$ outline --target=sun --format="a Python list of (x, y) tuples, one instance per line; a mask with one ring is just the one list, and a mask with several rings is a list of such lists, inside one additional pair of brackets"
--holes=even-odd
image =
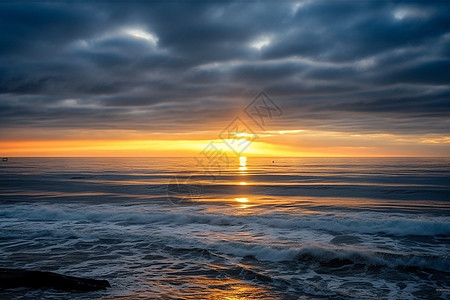
[(239, 169), (240, 171), (244, 171), (247, 170), (247, 157), (243, 156), (240, 156), (239, 159)]

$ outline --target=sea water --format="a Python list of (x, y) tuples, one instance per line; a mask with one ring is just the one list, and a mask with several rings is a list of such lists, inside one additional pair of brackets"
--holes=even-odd
[(211, 168), (199, 165), (194, 158), (11, 158), (0, 164), (0, 267), (54, 271), (62, 274), (108, 280), (113, 288), (100, 292), (75, 293), (47, 290), (14, 289), (0, 291), (0, 298), (95, 299), (276, 299), (450, 299), (450, 158), (265, 158), (231, 159), (229, 165)]

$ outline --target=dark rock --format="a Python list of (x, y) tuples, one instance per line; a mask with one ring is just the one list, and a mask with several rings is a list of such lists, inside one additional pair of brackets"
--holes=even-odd
[(63, 275), (51, 272), (34, 271), (15, 269), (8, 269), (0, 268), (0, 288), (17, 288), (22, 287), (46, 289), (50, 289), (79, 292), (88, 291), (104, 290), (109, 287), (111, 287), (107, 280), (99, 280)]

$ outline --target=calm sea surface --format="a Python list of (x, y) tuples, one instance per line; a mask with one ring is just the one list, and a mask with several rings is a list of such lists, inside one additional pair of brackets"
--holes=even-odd
[(0, 298), (95, 299), (125, 298), (134, 299), (431, 299), (450, 299), (450, 158), (394, 158), (248, 158), (247, 162), (235, 158), (228, 167), (204, 169), (192, 158), (12, 158), (7, 162), (0, 162), (0, 267), (23, 268), (53, 271), (69, 275), (107, 279), (113, 287), (105, 291), (74, 294), (49, 290), (45, 291), (16, 290), (0, 291)]

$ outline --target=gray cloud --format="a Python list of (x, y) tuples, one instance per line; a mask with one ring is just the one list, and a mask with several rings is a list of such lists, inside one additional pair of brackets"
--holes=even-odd
[(136, 2), (66, 3), (51, 2), (28, 4), (8, 2), (0, 4), (0, 123), (2, 127), (124, 129), (180, 132), (198, 129), (203, 124), (219, 128), (234, 114), (244, 107), (259, 89), (265, 89), (286, 111), (282, 125), (287, 128), (329, 129), (356, 132), (449, 133), (450, 99), (450, 20), (450, 6), (444, 2), (338, 1), (305, 1), (300, 7), (293, 2), (198, 1)]

